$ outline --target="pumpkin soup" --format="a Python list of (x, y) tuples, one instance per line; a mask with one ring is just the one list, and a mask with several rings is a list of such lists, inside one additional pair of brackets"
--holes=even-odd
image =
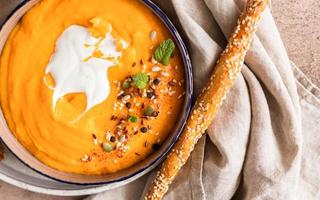
[(49, 166), (62, 171), (83, 174), (104, 174), (116, 172), (136, 164), (158, 149), (176, 123), (183, 104), (185, 92), (183, 63), (169, 32), (161, 21), (150, 10), (137, 0), (43, 0), (31, 9), (14, 28), (0, 57), (0, 94), (1, 106), (9, 127), (18, 140), (38, 159)]

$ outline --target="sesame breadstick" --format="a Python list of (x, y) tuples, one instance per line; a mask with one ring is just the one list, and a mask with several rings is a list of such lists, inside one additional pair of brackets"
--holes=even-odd
[(167, 191), (169, 186), (177, 175), (180, 169), (186, 162), (198, 141), (206, 131), (216, 115), (218, 110), (241, 70), (247, 50), (249, 49), (254, 34), (261, 15), (269, 0), (248, 0), (245, 8), (239, 19), (236, 27), (225, 50), (221, 55), (211, 76), (210, 80), (198, 98), (193, 108), (186, 125), (178, 141), (175, 145), (157, 173), (155, 178), (151, 184), (145, 196), (145, 200), (161, 200)]

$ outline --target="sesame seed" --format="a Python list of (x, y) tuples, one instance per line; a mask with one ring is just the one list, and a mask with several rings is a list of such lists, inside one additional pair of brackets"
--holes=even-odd
[(81, 159), (81, 161), (86, 162), (90, 161), (90, 159), (89, 155), (85, 154)]
[(156, 40), (157, 36), (157, 32), (155, 31), (151, 31), (149, 37), (151, 41), (152, 41)]
[(122, 99), (123, 101), (127, 101), (132, 97), (130, 95), (127, 95), (123, 97)]
[(162, 68), (158, 66), (154, 66), (153, 68), (152, 66), (152, 72), (158, 72), (162, 70)]
[(165, 77), (168, 77), (169, 75), (169, 73), (167, 72), (161, 72), (161, 75)]

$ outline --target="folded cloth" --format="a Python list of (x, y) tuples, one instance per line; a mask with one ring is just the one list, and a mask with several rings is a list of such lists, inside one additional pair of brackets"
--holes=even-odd
[[(290, 62), (274, 21), (270, 9), (264, 12), (251, 48), (246, 57), (244, 67), (236, 82), (207, 133), (200, 141), (188, 162), (183, 168), (170, 188), (165, 198), (167, 200), (192, 200), (208, 199), (212, 200), (237, 199), (320, 199), (320, 90), (314, 86), (296, 66)], [(198, 94), (212, 70), (219, 55), (226, 44), (226, 39), (231, 33), (245, 2), (240, 0), (154, 0), (170, 17), (179, 29), (188, 45), (193, 65), (195, 93)], [(147, 184), (154, 176), (154, 172), (134, 182), (122, 187), (89, 197), (90, 200), (123, 199), (140, 199)]]

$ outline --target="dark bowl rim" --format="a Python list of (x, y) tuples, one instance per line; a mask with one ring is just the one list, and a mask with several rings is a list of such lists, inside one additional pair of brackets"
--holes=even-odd
[[(175, 26), (163, 10), (158, 7), (152, 0), (139, 0), (146, 6), (155, 14), (157, 15), (167, 28), (178, 45), (182, 59), (184, 64), (186, 77), (185, 77), (187, 84), (185, 99), (185, 105), (181, 119), (179, 121), (180, 125), (177, 129), (177, 131), (167, 147), (162, 154), (157, 157), (147, 165), (131, 174), (111, 181), (102, 181), (94, 183), (78, 183), (59, 179), (46, 174), (34, 168), (28, 164), (15, 154), (5, 143), (2, 138), (0, 133), (0, 138), (7, 147), (10, 152), (21, 162), (29, 168), (38, 173), (50, 179), (63, 183), (75, 185), (86, 186), (90, 186), (109, 185), (115, 183), (120, 183), (123, 181), (131, 179), (130, 183), (131, 182), (149, 172), (153, 169), (162, 161), (172, 148), (177, 141), (183, 130), (192, 107), (193, 87), (193, 79), (192, 66), (188, 50), (183, 40)], [(11, 17), (21, 8), (32, 0), (24, 0), (16, 6), (4, 20), (0, 26), (0, 32)]]

